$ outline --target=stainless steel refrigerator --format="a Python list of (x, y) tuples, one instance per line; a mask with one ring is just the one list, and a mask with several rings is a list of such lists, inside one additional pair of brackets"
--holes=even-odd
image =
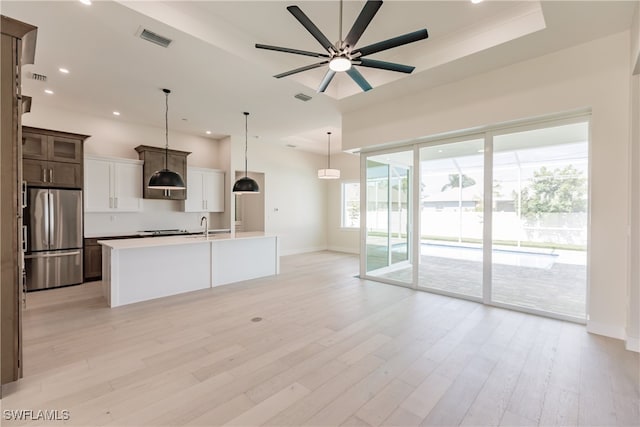
[(82, 190), (49, 189), (43, 188), (28, 188), (28, 194), (27, 205), (24, 216), (27, 247), (25, 258), (26, 274), (26, 290), (37, 290), (82, 283), (83, 278), (82, 264), (83, 260)]

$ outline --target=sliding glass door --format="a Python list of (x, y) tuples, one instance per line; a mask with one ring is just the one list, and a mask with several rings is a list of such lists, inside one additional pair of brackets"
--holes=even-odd
[(363, 232), (361, 271), (363, 277), (435, 292), (574, 321), (585, 321), (587, 314), (588, 183), (589, 121), (585, 117), (515, 128), (495, 130), (462, 138), (415, 144), (398, 151), (363, 154), (362, 181), (366, 187), (362, 202), (366, 210)]
[(404, 151), (394, 153), (368, 157), (366, 161), (366, 217), (365, 221), (366, 233), (366, 271), (369, 276), (386, 278), (391, 281), (406, 284), (411, 284), (413, 280), (413, 269), (411, 264), (410, 247), (410, 211), (411, 207), (410, 198), (412, 187), (413, 151)]
[(471, 297), (482, 298), (483, 260), (483, 239), (484, 169), (483, 165), (484, 138), (477, 138), (457, 142), (428, 146), (420, 149), (420, 250), (418, 287)]
[(493, 189), (492, 301), (501, 304), (584, 319), (586, 314), (587, 242), (588, 121), (560, 126), (496, 135), (493, 139)]

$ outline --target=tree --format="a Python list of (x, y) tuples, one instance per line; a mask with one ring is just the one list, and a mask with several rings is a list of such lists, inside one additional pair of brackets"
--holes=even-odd
[(521, 215), (529, 220), (539, 220), (543, 214), (552, 213), (579, 213), (586, 212), (587, 204), (587, 181), (582, 172), (578, 170), (571, 164), (561, 169), (557, 168), (553, 171), (543, 166), (539, 170), (534, 171), (532, 183), (523, 189), (521, 195)]
[(462, 177), (462, 189), (476, 184), (474, 179), (463, 174), (449, 174), (448, 176), (449, 182), (442, 187), (441, 192), (443, 192), (449, 189), (458, 188), (460, 187), (460, 177)]

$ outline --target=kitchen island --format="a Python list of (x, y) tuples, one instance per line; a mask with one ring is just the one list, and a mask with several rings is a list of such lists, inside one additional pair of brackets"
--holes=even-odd
[(103, 292), (110, 306), (115, 307), (142, 301), (278, 274), (279, 270), (279, 242), (277, 236), (261, 233), (243, 233), (216, 234), (206, 237), (202, 235), (128, 239), (118, 240), (102, 240), (97, 243), (102, 245)]

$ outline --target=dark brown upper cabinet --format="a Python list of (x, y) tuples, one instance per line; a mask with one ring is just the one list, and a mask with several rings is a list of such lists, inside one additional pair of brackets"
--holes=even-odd
[[(150, 199), (186, 200), (186, 190), (169, 190), (149, 189), (148, 185), (150, 177), (157, 171), (165, 168), (165, 148), (141, 145), (134, 149), (139, 153), (139, 159), (144, 161), (143, 170), (143, 198)], [(192, 153), (188, 152), (168, 149), (167, 168), (178, 173), (183, 178), (186, 187), (187, 183), (187, 156)]]
[(83, 142), (88, 136), (84, 135), (27, 127), (22, 127), (22, 136), (23, 178), (31, 186), (47, 186), (77, 188), (83, 188)]

